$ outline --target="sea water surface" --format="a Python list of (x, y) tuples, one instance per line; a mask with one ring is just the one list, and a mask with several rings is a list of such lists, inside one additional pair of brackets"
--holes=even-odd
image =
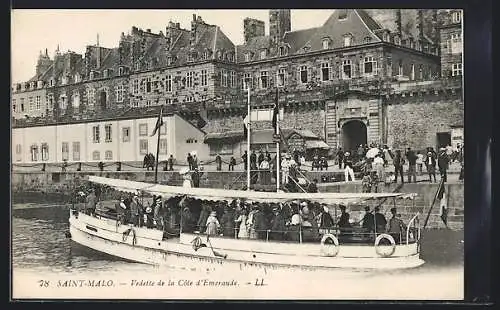
[(374, 271), (350, 269), (337, 269), (325, 272), (303, 271), (269, 271), (258, 275), (246, 270), (237, 271), (223, 270), (216, 273), (178, 269), (174, 266), (163, 268), (125, 261), (78, 245), (67, 238), (69, 210), (69, 205), (39, 204), (13, 204), (12, 211), (12, 292), (14, 298), (21, 298), (154, 299), (319, 299), (428, 300), (444, 299), (453, 300), (463, 299), (464, 282), (463, 273), (463, 233), (449, 230), (432, 230), (423, 232), (422, 258), (427, 263), (415, 269)]

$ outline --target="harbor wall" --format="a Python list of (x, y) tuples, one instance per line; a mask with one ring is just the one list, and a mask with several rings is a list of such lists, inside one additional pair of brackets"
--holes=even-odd
[[(147, 182), (154, 182), (154, 171), (130, 172), (40, 172), (12, 172), (11, 179), (12, 196), (14, 202), (35, 202), (39, 199), (48, 200), (44, 202), (51, 202), (55, 200), (63, 201), (69, 198), (68, 193), (74, 188), (83, 182), (88, 175), (96, 175), (105, 177)], [(437, 190), (438, 183), (418, 183), (405, 183), (399, 192), (412, 193), (417, 193), (415, 200), (397, 200), (396, 204), (403, 220), (408, 221), (417, 211), (421, 214), (420, 218), (422, 225)], [(446, 186), (448, 213), (448, 227), (455, 230), (463, 230), (464, 222), (464, 183), (450, 182)], [(200, 187), (242, 189), (246, 181), (246, 173), (237, 172), (206, 172), (201, 176)], [(318, 183), (319, 192), (361, 192), (361, 182)], [(175, 185), (182, 185), (182, 179), (177, 172), (158, 171), (158, 179), (162, 184)], [(428, 225), (429, 228), (445, 228), (439, 214), (440, 210), (439, 202), (436, 202), (432, 210)], [(357, 221), (363, 212), (363, 206), (351, 206), (350, 210), (351, 218)], [(388, 199), (382, 206), (383, 211), (388, 219), (390, 216), (390, 208), (394, 206), (394, 199)], [(392, 192), (398, 184), (391, 184), (387, 186), (380, 184), (378, 192)], [(374, 207), (378, 202), (369, 202), (370, 206)], [(312, 174), (307, 178), (315, 178)]]

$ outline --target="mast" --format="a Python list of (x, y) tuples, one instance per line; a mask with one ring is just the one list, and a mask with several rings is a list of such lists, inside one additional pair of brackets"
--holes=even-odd
[(158, 126), (158, 121), (160, 122), (160, 124), (157, 131), (157, 146), (156, 153), (155, 172), (155, 184), (159, 183), (158, 182), (158, 173), (159, 155), (160, 137), (161, 128), (163, 124), (163, 118), (162, 111), (163, 107), (161, 107), (160, 112), (159, 121), (158, 119), (157, 124)]
[(251, 135), (250, 134), (251, 121), (250, 96), (250, 85), (247, 81), (247, 115), (248, 119), (247, 130), (247, 191), (251, 190), (250, 189), (251, 168), (250, 165), (250, 139)]
[[(276, 143), (276, 191), (279, 192), (280, 188), (280, 139), (278, 139)], [(276, 128), (275, 133), (278, 138), (280, 133), (279, 127), (280, 119), (280, 112), (279, 105), (278, 107), (278, 113), (276, 117)], [(277, 93), (276, 98), (277, 102), (274, 103), (278, 105), (279, 99), (278, 97), (279, 93), (278, 77), (279, 70), (277, 70), (276, 73), (276, 83)]]

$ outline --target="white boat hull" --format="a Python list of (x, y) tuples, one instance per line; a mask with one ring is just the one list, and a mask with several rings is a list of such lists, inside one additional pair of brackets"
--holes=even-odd
[[(186, 269), (207, 271), (219, 269), (230, 270), (236, 269), (245, 271), (256, 268), (261, 270), (284, 269), (319, 270), (338, 268), (369, 269), (397, 269), (418, 267), (425, 262), (419, 258), (419, 252), (417, 243), (410, 244), (396, 245), (396, 249), (391, 257), (381, 257), (377, 255), (374, 246), (366, 245), (340, 245), (336, 257), (329, 257), (321, 254), (321, 245), (314, 243), (300, 243), (270, 242), (254, 240), (244, 240), (215, 237), (211, 237), (208, 243), (206, 237), (193, 234), (181, 234), (181, 238), (162, 240), (162, 232), (152, 229), (132, 227), (125, 225), (117, 226), (113, 220), (100, 219), (83, 214), (76, 216), (72, 214), (70, 218), (70, 232), (72, 240), (79, 244), (110, 255), (133, 261), (152, 265), (173, 267)], [(194, 250), (192, 242), (198, 236), (207, 246)], [(123, 233), (132, 228), (128, 235)], [(215, 256), (216, 253), (224, 257)]]

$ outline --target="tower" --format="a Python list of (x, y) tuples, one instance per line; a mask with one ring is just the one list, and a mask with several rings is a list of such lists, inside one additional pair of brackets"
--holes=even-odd
[(286, 32), (291, 30), (291, 16), (290, 9), (273, 9), (269, 11), (270, 35), (271, 38), (274, 43), (281, 41), (285, 33)]
[(45, 49), (45, 53), (40, 52), (36, 67), (36, 75), (38, 76), (45, 72), (52, 64), (52, 61), (49, 56), (48, 53), (47, 49)]

